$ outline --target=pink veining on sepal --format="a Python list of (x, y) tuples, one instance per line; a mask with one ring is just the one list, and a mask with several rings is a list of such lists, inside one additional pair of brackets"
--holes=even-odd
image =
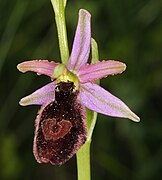
[(25, 97), (20, 100), (19, 104), (23, 106), (32, 105), (40, 105), (44, 104), (48, 102), (54, 101), (55, 99), (55, 82), (56, 81), (52, 82), (42, 87), (31, 94)]
[(84, 65), (79, 69), (79, 73), (78, 74), (79, 78), (82, 83), (90, 82), (94, 82), (92, 81), (103, 78), (108, 76), (109, 75), (113, 75), (122, 73), (126, 69), (126, 65), (124, 63), (117, 61), (111, 60), (107, 60), (109, 61), (102, 61), (95, 64), (88, 64)]
[(24, 73), (28, 71), (32, 71), (37, 73), (37, 75), (46, 75), (51, 77), (53, 73), (56, 66), (60, 64), (59, 63), (55, 63), (54, 61), (49, 62), (48, 60), (29, 60), (31, 61), (26, 61), (21, 63), (17, 65), (17, 67), (19, 71)]
[(91, 35), (91, 25), (90, 20), (91, 16), (88, 11), (81, 9), (79, 12), (79, 18), (77, 27), (73, 44), (73, 46), (70, 58), (67, 66), (69, 70), (77, 71), (82, 65), (87, 63), (90, 51)]
[(84, 83), (86, 84), (82, 84), (80, 90), (80, 100), (82, 104), (84, 104), (87, 108), (92, 110), (96, 112), (111, 116), (118, 117), (127, 118), (132, 120), (136, 122), (139, 122), (140, 120), (138, 116), (129, 109), (127, 105), (123, 103), (120, 99), (114, 96), (110, 93), (98, 85), (93, 83)]

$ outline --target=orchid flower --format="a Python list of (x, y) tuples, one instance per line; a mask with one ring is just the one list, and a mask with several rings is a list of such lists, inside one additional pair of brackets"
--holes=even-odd
[(98, 113), (115, 117), (127, 118), (136, 122), (140, 120), (138, 116), (130, 110), (128, 106), (119, 99), (103, 88), (94, 82), (95, 80), (107, 77), (107, 76), (121, 73), (126, 70), (126, 65), (122, 62), (111, 60), (103, 60), (95, 64), (88, 64), (88, 60), (90, 52), (91, 40), (91, 22), (90, 24), (91, 15), (85, 10), (81, 9), (79, 12), (79, 17), (71, 54), (67, 65), (54, 62), (50, 62), (47, 60), (31, 60), (20, 63), (17, 67), (19, 71), (23, 72), (31, 71), (35, 72), (39, 75), (46, 75), (51, 78), (52, 82), (46, 85), (20, 100), (20, 105), (24, 106), (31, 105), (42, 105), (37, 117), (35, 126), (36, 126), (33, 150), (36, 159), (38, 162), (42, 163), (62, 164), (72, 157), (83, 144), (85, 143), (87, 134), (85, 109), (87, 108)]

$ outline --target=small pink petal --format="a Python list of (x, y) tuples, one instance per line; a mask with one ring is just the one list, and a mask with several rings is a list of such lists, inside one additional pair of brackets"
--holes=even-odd
[(52, 82), (48, 84), (37, 90), (31, 94), (25, 97), (20, 100), (19, 104), (23, 106), (32, 105), (40, 105), (44, 104), (48, 102), (54, 101), (55, 99), (55, 82)]
[(21, 63), (17, 65), (18, 70), (24, 73), (28, 71), (32, 71), (37, 73), (39, 75), (46, 75), (51, 77), (54, 71), (54, 68), (60, 63), (56, 63), (52, 61), (50, 62), (47, 60), (29, 60), (31, 61), (26, 61)]
[(68, 69), (71, 70), (77, 71), (83, 64), (87, 63), (90, 51), (91, 35), (91, 27), (90, 20), (91, 16), (88, 11), (81, 9), (79, 12), (79, 18), (77, 27), (73, 44), (73, 46), (70, 58), (68, 64)]
[(79, 78), (81, 83), (89, 82), (93, 82), (95, 80), (100, 79), (104, 77), (108, 77), (106, 76), (111, 75), (122, 73), (126, 69), (126, 65), (124, 63), (112, 60), (107, 60), (109, 61), (105, 61), (99, 62), (95, 64), (87, 64), (82, 66), (79, 70)]
[(90, 83), (86, 83), (81, 85), (80, 94), (80, 99), (81, 103), (87, 107), (87, 108), (99, 113), (112, 116), (117, 117), (127, 118), (132, 120), (136, 122), (140, 122), (140, 118), (135, 114), (118, 98), (114, 96), (107, 91), (101, 87), (99, 85)]

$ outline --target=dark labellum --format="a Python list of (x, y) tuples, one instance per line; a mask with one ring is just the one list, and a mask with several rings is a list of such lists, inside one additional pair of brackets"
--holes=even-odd
[(36, 126), (34, 142), (33, 150), (36, 160), (40, 163), (47, 163), (49, 162), (54, 165), (60, 165), (64, 163), (71, 158), (86, 140), (86, 133), (85, 114), (85, 110), (79, 102), (77, 97), (79, 92), (75, 90), (74, 83), (72, 82), (61, 82), (56, 85), (55, 92), (55, 101), (49, 103), (41, 107), (41, 108), (36, 119)]

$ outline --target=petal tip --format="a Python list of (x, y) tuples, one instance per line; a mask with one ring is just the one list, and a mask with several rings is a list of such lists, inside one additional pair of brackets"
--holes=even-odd
[(23, 98), (19, 101), (19, 105), (24, 106), (25, 106), (28, 104), (24, 101), (27, 101), (25, 99), (27, 98)]
[(17, 69), (21, 72), (24, 72), (22, 67), (22, 63), (21, 63), (17, 65)]
[(125, 63), (117, 61), (115, 61), (119, 63), (119, 67), (118, 67), (120, 72), (118, 73), (121, 73), (125, 71), (127, 67)]
[(27, 72), (29, 68), (28, 63), (30, 61), (25, 61), (23, 62), (18, 64), (17, 67), (18, 70), (23, 73)]
[(127, 67), (125, 63), (123, 63), (123, 71), (125, 71)]
[(86, 15), (90, 17), (91, 17), (91, 15), (88, 11), (84, 9), (80, 9), (79, 11), (79, 15)]
[(140, 122), (140, 118), (135, 114), (133, 113), (132, 117), (128, 118), (131, 120), (135, 122)]

